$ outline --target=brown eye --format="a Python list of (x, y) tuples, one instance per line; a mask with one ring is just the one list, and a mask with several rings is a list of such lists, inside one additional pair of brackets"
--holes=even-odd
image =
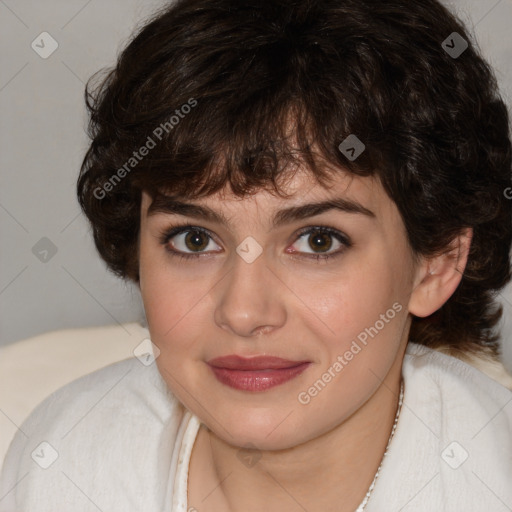
[(189, 226), (171, 228), (169, 231), (164, 231), (159, 242), (165, 247), (166, 251), (172, 255), (178, 255), (185, 258), (190, 257), (198, 257), (211, 251), (218, 251), (220, 248), (215, 244), (211, 235), (205, 230)]
[(328, 251), (332, 245), (332, 235), (327, 233), (318, 231), (319, 232), (311, 232), (308, 238), (308, 243), (309, 241), (311, 248), (318, 249), (322, 252)]
[(192, 251), (202, 251), (208, 246), (209, 238), (205, 233), (197, 231), (188, 231), (184, 239), (184, 244), (185, 242), (186, 247)]
[(348, 237), (342, 233), (332, 228), (319, 226), (306, 228), (302, 230), (293, 246), (294, 252), (301, 254), (306, 258), (312, 258), (317, 260), (321, 259), (326, 260), (341, 255), (348, 248), (352, 245)]

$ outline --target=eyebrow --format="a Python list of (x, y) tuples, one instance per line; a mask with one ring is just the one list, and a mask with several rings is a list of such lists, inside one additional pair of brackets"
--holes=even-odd
[[(334, 198), (328, 200), (289, 207), (276, 212), (272, 221), (272, 227), (274, 228), (294, 221), (301, 220), (324, 213), (331, 210), (338, 210), (346, 213), (361, 214), (373, 218), (377, 217), (373, 212), (357, 202), (342, 198)], [(158, 195), (148, 209), (147, 213), (148, 217), (158, 213), (175, 214), (206, 220), (227, 226), (229, 225), (229, 221), (222, 212), (218, 212), (206, 206), (181, 201), (172, 196), (162, 195)]]

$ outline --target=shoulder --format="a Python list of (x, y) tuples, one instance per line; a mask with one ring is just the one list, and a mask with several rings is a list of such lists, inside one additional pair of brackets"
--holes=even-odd
[(403, 362), (404, 397), (396, 432), (385, 460), (383, 470), (368, 507), (368, 511), (393, 510), (413, 510), (420, 512), (435, 510), (464, 510), (470, 512), (479, 512), (483, 510), (506, 510), (502, 506), (512, 507), (512, 397), (512, 392), (477, 369), (456, 358), (417, 344), (409, 343)]
[(463, 503), (467, 510), (482, 510), (499, 496), (502, 501), (512, 504), (512, 492), (510, 485), (512, 472), (512, 392), (476, 368), (456, 358), (426, 347), (411, 343), (407, 349), (402, 368), (405, 387), (402, 431), (399, 438), (402, 445), (396, 448), (403, 467), (419, 481), (435, 478), (428, 486), (432, 494), (432, 504), (440, 496), (444, 496), (444, 504), (453, 504), (454, 510)]
[(409, 342), (404, 359), (403, 368), (404, 379), (409, 380), (411, 384), (418, 380), (429, 380), (437, 391), (445, 394), (454, 395), (462, 394), (468, 397), (472, 397), (472, 401), (479, 401), (484, 403), (509, 401), (512, 397), (512, 391), (507, 388), (473, 365), (460, 359), (418, 344)]
[[(20, 427), (12, 441), (5, 459), (0, 484), (0, 497), (9, 492), (8, 503), (34, 511), (51, 510), (52, 504), (58, 504), (51, 496), (66, 489), (79, 501), (84, 499), (81, 489), (89, 489), (105, 507), (109, 504), (106, 491), (113, 480), (126, 486), (126, 506), (135, 504), (130, 497), (130, 492), (137, 494), (135, 478), (139, 485), (154, 485), (158, 463), (163, 465), (158, 469), (168, 469), (169, 455), (159, 460), (162, 449), (172, 449), (185, 409), (168, 389), (155, 363), (145, 366), (136, 358), (130, 358), (113, 364), (78, 379), (57, 390), (36, 407)], [(48, 508), (41, 504), (43, 495), (47, 495)], [(1, 500), (0, 511), (6, 510), (5, 505)]]
[(476, 368), (459, 359), (421, 345), (410, 343), (405, 354), (402, 371), (411, 405), (430, 413), (429, 422), (433, 428), (456, 429), (459, 436), (464, 432), (472, 438), (477, 435), (479, 428), (486, 429), (490, 435), (500, 437), (510, 444), (512, 437), (512, 392)]

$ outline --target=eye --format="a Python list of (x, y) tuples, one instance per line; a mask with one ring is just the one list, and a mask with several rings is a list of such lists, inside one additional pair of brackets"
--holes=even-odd
[[(160, 242), (171, 255), (183, 258), (196, 258), (202, 254), (205, 250), (214, 250), (210, 246), (209, 240), (213, 242), (211, 235), (206, 229), (195, 226), (185, 225), (187, 226), (178, 226), (165, 231), (161, 235)], [(170, 245), (172, 239), (172, 248)]]
[[(298, 252), (308, 254), (306, 249), (312, 248), (314, 252), (309, 254), (306, 258), (322, 259), (326, 259), (338, 256), (345, 252), (346, 248), (352, 246), (347, 236), (340, 232), (331, 228), (323, 226), (307, 227), (300, 231), (298, 241), (293, 244)], [(333, 247), (338, 250), (329, 252)]]

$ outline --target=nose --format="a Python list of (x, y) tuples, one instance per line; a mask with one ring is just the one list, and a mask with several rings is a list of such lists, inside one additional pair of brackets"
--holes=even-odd
[(275, 271), (268, 266), (262, 253), (253, 263), (248, 263), (237, 254), (232, 268), (215, 289), (215, 299), (216, 303), (214, 318), (217, 325), (235, 335), (243, 337), (249, 337), (261, 334), (268, 334), (284, 325), (287, 317), (285, 304), (287, 288), (277, 276)]

